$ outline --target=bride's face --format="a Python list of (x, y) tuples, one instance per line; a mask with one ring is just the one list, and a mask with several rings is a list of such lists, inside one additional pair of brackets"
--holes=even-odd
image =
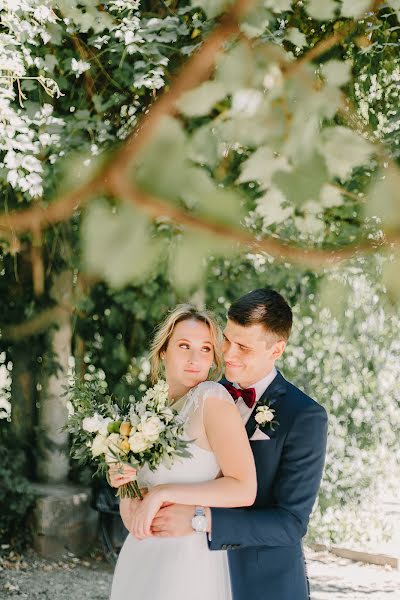
[(205, 323), (190, 319), (177, 323), (169, 340), (167, 348), (162, 357), (164, 361), (166, 372), (166, 379), (170, 387), (177, 394), (184, 393), (190, 388), (207, 379), (214, 359), (214, 351), (209, 328)]

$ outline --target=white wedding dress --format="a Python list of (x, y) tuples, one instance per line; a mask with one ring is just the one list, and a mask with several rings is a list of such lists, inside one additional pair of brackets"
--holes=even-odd
[[(226, 551), (209, 551), (207, 543), (207, 534), (194, 533), (188, 536), (175, 538), (162, 538), (152, 537), (139, 541), (129, 534), (121, 550), (116, 567), (113, 580), (110, 600), (231, 600), (231, 594), (227, 555)], [(188, 447), (191, 457), (182, 459), (176, 458), (171, 468), (162, 465), (153, 473), (146, 466), (138, 474), (139, 484), (143, 487), (152, 487), (159, 484), (172, 483), (192, 483), (213, 480), (220, 474), (220, 468), (215, 455), (208, 444), (203, 423), (203, 408), (205, 399), (210, 395), (215, 401), (233, 403), (233, 399), (223, 386), (215, 382), (205, 381), (189, 391), (180, 403), (179, 413), (185, 422), (185, 436), (187, 440), (193, 440)]]

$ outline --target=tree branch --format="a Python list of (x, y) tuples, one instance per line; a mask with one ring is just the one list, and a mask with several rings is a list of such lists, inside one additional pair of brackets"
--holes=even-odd
[(374, 252), (378, 248), (390, 245), (400, 245), (400, 232), (393, 232), (380, 241), (369, 239), (337, 249), (326, 249), (306, 248), (293, 244), (283, 242), (271, 236), (258, 240), (245, 230), (235, 229), (218, 223), (207, 221), (159, 199), (151, 196), (133, 187), (131, 183), (124, 179), (116, 179), (112, 184), (112, 189), (118, 192), (118, 196), (138, 207), (152, 218), (168, 217), (189, 228), (212, 234), (232, 242), (241, 244), (249, 248), (254, 252), (263, 251), (280, 260), (288, 261), (294, 264), (299, 264), (317, 268), (340, 262), (353, 256), (358, 253), (367, 253)]

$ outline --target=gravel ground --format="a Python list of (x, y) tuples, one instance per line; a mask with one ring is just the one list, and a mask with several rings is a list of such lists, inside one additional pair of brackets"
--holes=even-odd
[[(3, 556), (0, 556), (0, 600), (12, 599), (45, 600), (108, 600), (112, 577), (112, 567), (103, 560), (100, 553), (94, 553), (86, 559), (79, 559), (71, 555), (65, 556), (63, 560), (55, 562), (44, 560), (31, 551), (21, 556), (3, 549)], [(313, 600), (400, 600), (400, 571), (381, 567), (368, 566), (335, 557), (327, 553), (317, 553), (308, 551), (308, 561)]]

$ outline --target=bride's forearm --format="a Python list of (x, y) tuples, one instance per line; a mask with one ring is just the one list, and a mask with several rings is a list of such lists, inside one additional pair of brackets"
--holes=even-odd
[(156, 493), (161, 498), (163, 502), (169, 502), (177, 504), (183, 504), (231, 508), (249, 506), (253, 504), (256, 496), (256, 486), (253, 481), (241, 481), (232, 477), (222, 477), (215, 480), (198, 483), (188, 484), (167, 484), (154, 487), (151, 493)]

